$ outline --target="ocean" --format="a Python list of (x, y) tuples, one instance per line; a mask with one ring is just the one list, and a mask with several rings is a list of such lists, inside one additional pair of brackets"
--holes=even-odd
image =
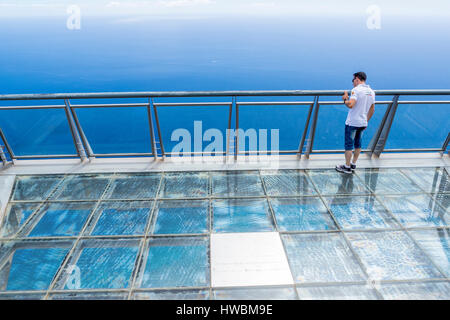
[[(83, 17), (80, 31), (66, 28), (66, 16), (60, 17), (0, 18), (0, 94), (31, 93), (142, 91), (249, 90), (316, 90), (351, 89), (352, 73), (364, 70), (368, 76), (368, 84), (374, 89), (450, 89), (450, 42), (448, 38), (450, 22), (443, 18), (383, 18), (380, 30), (367, 29), (365, 15), (358, 18), (269, 17), (247, 16), (172, 18), (159, 17), (135, 19), (120, 17)], [(75, 150), (63, 109), (57, 110), (0, 110), (0, 124), (16, 155), (74, 154)], [(78, 109), (77, 113), (87, 137), (95, 153), (151, 152), (146, 108)], [(386, 148), (440, 148), (450, 130), (450, 105), (399, 105)], [(240, 128), (248, 129), (279, 129), (280, 150), (294, 150), (298, 148), (308, 110), (306, 106), (241, 106), (240, 111)], [(176, 129), (183, 128), (193, 133), (194, 121), (202, 121), (203, 132), (213, 127), (225, 132), (228, 120), (228, 107), (159, 107), (159, 112), (164, 148), (170, 152), (179, 141), (170, 141)], [(321, 106), (314, 149), (343, 149), (344, 123), (347, 112), (345, 105)], [(379, 105), (363, 137), (363, 147), (367, 146), (387, 107)], [(155, 99), (155, 102), (231, 101), (231, 96), (206, 99)], [(90, 103), (149, 102), (145, 99), (99, 100), (70, 101), (73, 104)], [(0, 105), (63, 104), (63, 101), (0, 101)], [(261, 97), (252, 100), (267, 101), (302, 100), (312, 101), (312, 97)], [(444, 97), (405, 97), (400, 100), (440, 99), (449, 100)], [(377, 97), (378, 100), (389, 100), (393, 97)], [(238, 98), (238, 101), (252, 101), (251, 98)]]

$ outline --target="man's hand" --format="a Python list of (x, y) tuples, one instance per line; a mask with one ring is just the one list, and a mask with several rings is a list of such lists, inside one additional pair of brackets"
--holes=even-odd
[(343, 94), (342, 99), (345, 100), (343, 101), (348, 100), (349, 96), (348, 95), (348, 91), (344, 91), (344, 96)]

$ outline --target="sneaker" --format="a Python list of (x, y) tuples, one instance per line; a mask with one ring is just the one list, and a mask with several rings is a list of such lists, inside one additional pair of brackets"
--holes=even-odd
[(344, 165), (338, 165), (340, 166), (336, 166), (335, 169), (339, 172), (345, 173), (348, 174), (352, 174), (352, 172), (351, 168), (344, 167), (346, 166)]
[(356, 167), (356, 165), (354, 164), (352, 164), (351, 163), (350, 168), (352, 171), (353, 173), (355, 171)]

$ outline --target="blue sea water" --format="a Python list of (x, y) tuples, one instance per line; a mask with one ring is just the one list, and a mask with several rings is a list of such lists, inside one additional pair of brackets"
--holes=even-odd
[[(450, 42), (448, 38), (450, 23), (444, 18), (383, 18), (380, 30), (368, 30), (365, 16), (357, 18), (326, 17), (315, 18), (257, 17), (203, 17), (192, 19), (121, 19), (117, 17), (83, 17), (81, 30), (67, 30), (65, 16), (57, 18), (1, 18), (0, 23), (0, 94), (25, 93), (206, 90), (304, 90), (351, 89), (352, 73), (362, 70), (368, 74), (368, 83), (375, 89), (450, 89)], [(0, 124), (16, 155), (57, 154), (74, 154), (75, 150), (64, 110), (0, 110)], [(146, 108), (78, 109), (77, 113), (84, 130), (95, 153), (151, 152)], [(450, 105), (400, 105), (386, 148), (408, 148), (441, 147), (450, 130)], [(240, 111), (240, 128), (280, 129), (280, 150), (297, 150), (308, 110), (306, 106), (241, 106)], [(184, 127), (193, 133), (194, 121), (203, 120), (202, 129), (216, 128), (224, 132), (228, 121), (228, 107), (158, 108), (165, 150), (170, 151), (179, 141), (170, 141), (173, 130)], [(340, 106), (321, 106), (314, 149), (343, 149), (343, 136), (346, 107)], [(364, 136), (363, 147), (367, 145), (383, 115), (386, 106), (379, 106)], [(198, 101), (231, 101), (230, 97), (210, 99), (156, 99), (155, 102)], [(25, 105), (38, 103), (27, 101), (1, 101), (0, 105)], [(257, 98), (257, 100), (309, 100), (313, 98), (272, 98)], [(93, 102), (118, 103), (120, 100), (70, 101), (74, 104)], [(122, 100), (128, 102), (148, 102), (147, 98)], [(44, 104), (63, 104), (63, 101), (40, 101)], [(420, 97), (400, 97), (405, 100), (425, 99)], [(377, 97), (378, 100), (389, 100), (393, 97)], [(238, 101), (252, 101), (249, 97)], [(447, 100), (443, 97), (426, 97)]]

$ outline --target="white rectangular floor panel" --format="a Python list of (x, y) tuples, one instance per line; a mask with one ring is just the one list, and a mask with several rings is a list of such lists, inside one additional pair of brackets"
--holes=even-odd
[(212, 287), (247, 286), (270, 285), (285, 285), (294, 283), (285, 252), (278, 232), (259, 232), (257, 233), (235, 233), (217, 234), (213, 233), (211, 236), (211, 251), (212, 283)]

